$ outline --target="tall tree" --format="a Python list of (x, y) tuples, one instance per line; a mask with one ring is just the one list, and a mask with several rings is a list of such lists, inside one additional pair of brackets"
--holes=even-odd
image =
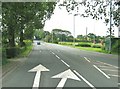
[(20, 36), (20, 43), (22, 47), (23, 45), (24, 35), (23, 30), (25, 30), (26, 25), (29, 25), (27, 24), (32, 23), (32, 26), (35, 28), (39, 28), (39, 29), (43, 27), (46, 19), (50, 17), (53, 12), (55, 5), (55, 3), (53, 2), (41, 2), (37, 3), (36, 1), (36, 3), (30, 2), (12, 2), (10, 3), (6, 2), (8, 3), (4, 3), (2, 4), (3, 12), (2, 10), (3, 22), (3, 28), (6, 29), (7, 29), (9, 40), (9, 45), (10, 47), (14, 47), (15, 45), (15, 33), (17, 32)]

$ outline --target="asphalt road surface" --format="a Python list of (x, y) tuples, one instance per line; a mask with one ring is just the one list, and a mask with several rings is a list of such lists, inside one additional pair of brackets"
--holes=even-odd
[(114, 89), (120, 84), (118, 81), (119, 76), (118, 69), (119, 69), (118, 64), (118, 56), (116, 55), (105, 54), (101, 53), (86, 51), (81, 50), (60, 45), (47, 43), (41, 42), (41, 45), (37, 45), (35, 41), (33, 50), (30, 54), (18, 68), (13, 71), (3, 78), (3, 87), (6, 87), (6, 89), (13, 89), (13, 88), (17, 89), (18, 87), (22, 89), (24, 88), (33, 89), (34, 89), (35, 86), (35, 89), (42, 89), (42, 87), (44, 87), (54, 89), (61, 88), (59, 89), (65, 88), (67, 89), (68, 87), (72, 89), (79, 88), (77, 89), (82, 89), (86, 88), (91, 89), (100, 89), (98, 88), (105, 89)]

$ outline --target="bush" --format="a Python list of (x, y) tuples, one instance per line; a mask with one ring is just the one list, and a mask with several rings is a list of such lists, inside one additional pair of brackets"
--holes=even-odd
[(99, 44), (94, 44), (90, 47), (95, 48), (100, 48), (103, 47)]
[(24, 40), (25, 46), (29, 46), (33, 43), (32, 42), (31, 40)]
[(86, 47), (91, 47), (91, 44), (87, 43), (79, 43), (76, 45), (74, 46)]
[(72, 45), (74, 43), (70, 42), (59, 42), (59, 44), (64, 45)]
[(118, 40), (113, 44), (112, 48), (112, 52), (118, 52), (118, 49), (120, 49), (120, 40)]
[(18, 55), (19, 55), (20, 51), (20, 47), (9, 47), (7, 48), (6, 49), (6, 54), (7, 58), (12, 58)]

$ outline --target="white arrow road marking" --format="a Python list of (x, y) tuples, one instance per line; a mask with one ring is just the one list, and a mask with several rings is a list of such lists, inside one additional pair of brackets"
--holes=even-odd
[(95, 65), (93, 65), (97, 70), (103, 74), (106, 78), (110, 79), (111, 78), (100, 69)]
[(84, 81), (88, 84), (91, 88), (96, 89), (93, 85), (89, 82), (82, 76), (75, 70), (73, 71)]
[(35, 79), (34, 78), (33, 88), (32, 89), (36, 88), (37, 89), (38, 89), (40, 81), (41, 72), (44, 71), (49, 71), (49, 69), (48, 69), (40, 64), (41, 65), (39, 65), (28, 71), (29, 72), (36, 72)]
[(57, 84), (57, 88), (55, 89), (60, 88), (62, 89), (64, 86), (68, 78), (71, 79), (81, 81), (70, 69), (69, 69), (65, 71), (52, 77), (53, 78), (62, 78), (58, 85)]

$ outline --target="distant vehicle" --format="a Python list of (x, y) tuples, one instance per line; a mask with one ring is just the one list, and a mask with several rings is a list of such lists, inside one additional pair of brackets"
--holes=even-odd
[(37, 42), (37, 45), (40, 45), (40, 42)]

